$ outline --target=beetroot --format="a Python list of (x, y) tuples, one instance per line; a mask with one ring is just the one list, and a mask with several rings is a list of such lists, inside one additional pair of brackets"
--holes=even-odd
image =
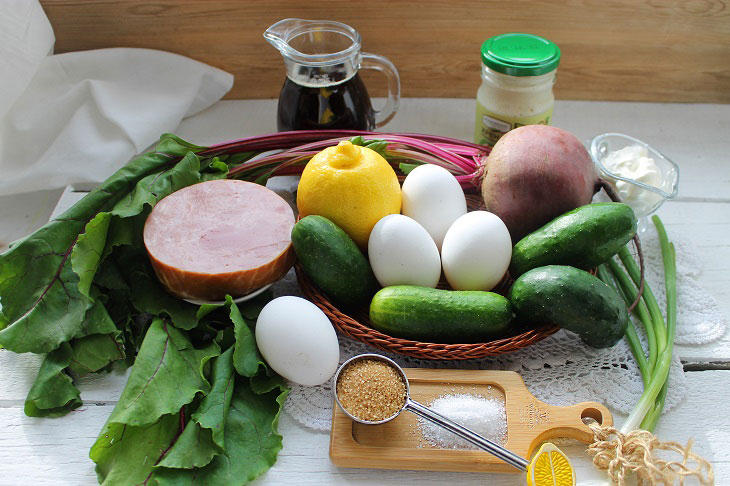
[(525, 235), (539, 228), (556, 217), (572, 209), (590, 203), (593, 195), (599, 188), (598, 173), (589, 154), (581, 142), (573, 135), (559, 128), (543, 125), (528, 125), (510, 131), (496, 143), (487, 160), (486, 172), (482, 184), (482, 193), (487, 210), (499, 216), (505, 223), (515, 243)]

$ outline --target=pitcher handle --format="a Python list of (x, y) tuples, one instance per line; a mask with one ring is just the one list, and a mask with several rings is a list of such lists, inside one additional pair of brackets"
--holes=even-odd
[(400, 97), (400, 80), (398, 72), (392, 62), (385, 57), (369, 53), (361, 53), (362, 59), (361, 68), (377, 70), (385, 74), (388, 85), (388, 96), (384, 107), (380, 110), (374, 110), (375, 118), (375, 127), (381, 127), (390, 121), (395, 115), (399, 107)]

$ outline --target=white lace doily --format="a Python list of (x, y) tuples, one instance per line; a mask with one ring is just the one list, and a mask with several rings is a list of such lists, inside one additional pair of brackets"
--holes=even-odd
[[(404, 367), (416, 367), (513, 370), (520, 373), (531, 393), (540, 400), (556, 406), (566, 406), (585, 401), (597, 401), (603, 403), (613, 411), (628, 414), (641, 395), (643, 386), (636, 363), (624, 339), (610, 349), (595, 349), (586, 345), (574, 334), (562, 330), (542, 341), (516, 352), (501, 356), (474, 360), (444, 362), (415, 359), (380, 351), (340, 335), (340, 355), (341, 362), (356, 354), (375, 352), (389, 356)], [(678, 276), (678, 315), (676, 344), (703, 344), (719, 339), (725, 332), (725, 320), (716, 300), (698, 284), (696, 278), (701, 272), (701, 265), (691, 240), (683, 235), (672, 233), (670, 237), (676, 248)], [(332, 382), (320, 386), (308, 387), (293, 384), (284, 409), (300, 423), (313, 429), (326, 431), (330, 429), (333, 401)], [(646, 277), (662, 309), (665, 301), (663, 267), (656, 233), (652, 226), (642, 237), (642, 244), (646, 259)], [(685, 392), (685, 379), (681, 363), (675, 354), (672, 362), (665, 411), (669, 410), (681, 401)], [(301, 295), (293, 271), (274, 288), (277, 295)], [(644, 340), (641, 325), (637, 323), (637, 331)]]

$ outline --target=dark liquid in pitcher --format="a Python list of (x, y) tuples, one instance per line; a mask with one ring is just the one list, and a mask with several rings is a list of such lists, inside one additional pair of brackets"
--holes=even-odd
[(372, 130), (374, 126), (374, 114), (368, 93), (360, 77), (357, 74), (345, 82), (331, 86), (315, 88), (298, 85), (287, 78), (282, 89), (279, 99), (277, 117), (277, 131), (284, 131), (314, 129), (343, 129)]

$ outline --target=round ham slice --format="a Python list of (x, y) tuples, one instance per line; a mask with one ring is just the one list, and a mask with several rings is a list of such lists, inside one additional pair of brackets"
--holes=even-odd
[(169, 292), (181, 298), (213, 301), (221, 300), (228, 294), (235, 298), (281, 279), (292, 266), (295, 258), (290, 236), (295, 221), (293, 211), (286, 201), (272, 191), (258, 184), (234, 180), (215, 180), (192, 185), (177, 191), (159, 201), (146, 220), (143, 233), (144, 243), (157, 277)]

